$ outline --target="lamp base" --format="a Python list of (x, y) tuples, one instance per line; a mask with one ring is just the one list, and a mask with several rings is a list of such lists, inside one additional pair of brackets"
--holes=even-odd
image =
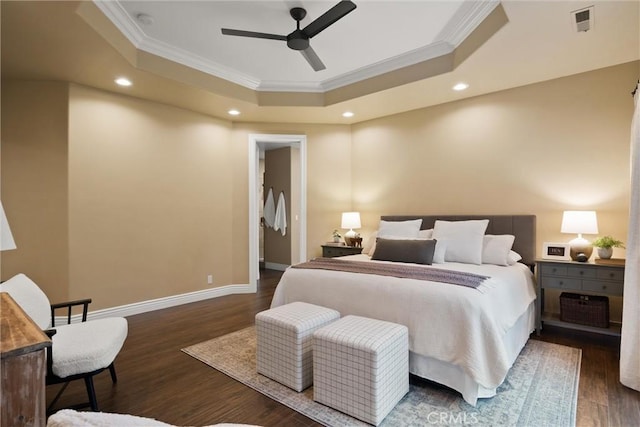
[(593, 247), (591, 243), (582, 237), (579, 237), (574, 239), (569, 242), (570, 246), (570, 256), (573, 261), (586, 262), (591, 256), (593, 252)]
[(345, 243), (348, 246), (355, 246), (354, 241), (355, 237), (356, 239), (357, 233), (352, 229), (349, 230), (349, 231), (345, 233), (344, 237)]

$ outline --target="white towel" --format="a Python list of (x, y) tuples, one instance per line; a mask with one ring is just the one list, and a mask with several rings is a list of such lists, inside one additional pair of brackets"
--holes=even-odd
[(286, 218), (286, 210), (285, 197), (283, 192), (280, 192), (278, 199), (277, 206), (275, 213), (275, 219), (273, 228), (276, 231), (280, 230), (282, 235), (285, 236), (286, 232), (287, 223)]
[(274, 226), (276, 214), (275, 210), (275, 206), (272, 188), (270, 188), (268, 192), (267, 198), (264, 207), (263, 213), (264, 221), (267, 227), (273, 228)]

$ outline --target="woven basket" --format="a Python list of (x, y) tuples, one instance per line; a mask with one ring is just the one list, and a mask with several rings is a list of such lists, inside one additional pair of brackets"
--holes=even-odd
[(605, 328), (609, 328), (609, 299), (605, 296), (599, 296), (585, 295), (563, 292), (560, 296), (560, 319), (563, 321), (596, 327)]

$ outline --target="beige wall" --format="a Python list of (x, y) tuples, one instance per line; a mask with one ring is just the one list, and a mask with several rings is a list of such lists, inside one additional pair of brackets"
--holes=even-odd
[(68, 100), (68, 84), (48, 82), (13, 82), (9, 84), (3, 81), (2, 90), (1, 196), (16, 245), (16, 250), (0, 252), (1, 262), (1, 279), (5, 280), (20, 272), (27, 274), (43, 287), (53, 302), (67, 299), (69, 282), (68, 231), (68, 195), (67, 180), (68, 158), (67, 140)]
[[(596, 209), (601, 232), (626, 240), (629, 185), (629, 132), (633, 103), (629, 93), (640, 73), (637, 62), (348, 126), (295, 124), (235, 123), (152, 102), (74, 85), (2, 81), (2, 197), (19, 250), (2, 253), (2, 279), (22, 270), (33, 276), (53, 299), (93, 296), (93, 310), (208, 288), (205, 275), (214, 274), (214, 286), (248, 283), (248, 135), (253, 133), (304, 134), (307, 138), (307, 257), (320, 256), (320, 244), (331, 239), (331, 231), (340, 226), (340, 212), (354, 210), (361, 211), (364, 237), (377, 227), (378, 215), (400, 213), (532, 213), (538, 216), (538, 247), (545, 241), (566, 241), (571, 237), (558, 233), (563, 209)], [(620, 249), (613, 256), (625, 256)]]
[[(600, 232), (626, 240), (629, 196), (629, 139), (633, 102), (630, 91), (639, 75), (639, 62), (619, 66), (455, 102), (353, 125), (353, 187), (354, 209), (363, 212), (363, 228), (375, 229), (380, 214), (450, 213), (531, 213), (537, 215), (537, 242), (540, 249), (544, 241), (568, 241), (570, 236), (559, 234), (562, 211), (569, 209), (592, 209), (598, 212)], [(613, 255), (624, 256), (620, 249)]]
[(208, 288), (207, 275), (212, 274), (215, 286), (231, 283), (232, 258), (229, 249), (232, 238), (231, 222), (232, 214), (230, 178), (233, 165), (228, 161), (230, 126), (228, 122), (164, 105), (72, 85), (70, 93), (69, 122), (69, 222), (71, 297), (86, 294), (88, 285), (94, 299), (104, 307), (168, 296)]

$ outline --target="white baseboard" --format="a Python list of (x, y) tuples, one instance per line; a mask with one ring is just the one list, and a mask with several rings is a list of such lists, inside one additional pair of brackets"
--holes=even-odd
[[(104, 309), (89, 312), (87, 316), (87, 320), (92, 320), (110, 317), (124, 317), (148, 312), (180, 305), (234, 294), (255, 293), (255, 289), (252, 289), (250, 285), (245, 284), (239, 285), (229, 285), (182, 294), (145, 301)], [(67, 316), (56, 316), (56, 325), (62, 325), (67, 323)], [(71, 316), (71, 323), (77, 323), (81, 322), (82, 315), (78, 314)]]
[(265, 269), (268, 269), (280, 271), (285, 271), (290, 265), (274, 263), (270, 262), (265, 262)]

